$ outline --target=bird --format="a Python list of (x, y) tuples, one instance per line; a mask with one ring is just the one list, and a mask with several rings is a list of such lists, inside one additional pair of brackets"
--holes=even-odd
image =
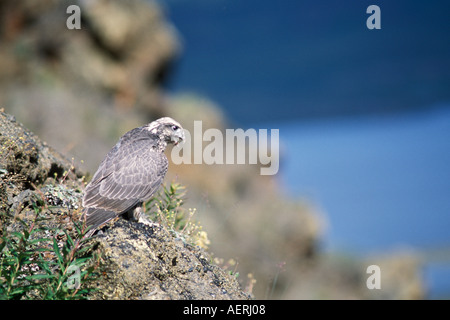
[(130, 220), (139, 221), (142, 210), (142, 204), (151, 198), (161, 185), (168, 170), (168, 160), (164, 153), (167, 145), (171, 143), (175, 145), (185, 140), (184, 130), (178, 122), (169, 117), (163, 117), (145, 125), (131, 130), (125, 133), (108, 153), (99, 166), (92, 179), (86, 187), (82, 200), (83, 212), (88, 236), (92, 235), (95, 231), (113, 219), (125, 213)]

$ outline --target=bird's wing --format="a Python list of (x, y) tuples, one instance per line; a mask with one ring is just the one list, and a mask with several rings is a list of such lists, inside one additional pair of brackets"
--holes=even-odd
[(139, 142), (128, 145), (124, 144), (114, 147), (101, 164), (89, 185), (87, 186), (83, 200), (83, 206), (86, 208), (95, 208), (100, 210), (86, 210), (87, 219), (94, 219), (93, 215), (104, 215), (101, 213), (112, 212), (118, 215), (127, 211), (137, 204), (150, 198), (153, 194), (160, 186), (167, 171), (168, 163), (166, 156), (162, 153), (154, 152), (144, 140), (142, 143)]

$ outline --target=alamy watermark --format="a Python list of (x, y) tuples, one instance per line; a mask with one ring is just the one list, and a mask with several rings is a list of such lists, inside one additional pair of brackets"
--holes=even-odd
[[(77, 29), (81, 29), (81, 10), (79, 6), (75, 5), (69, 5), (66, 10), (66, 12), (69, 16), (66, 21), (66, 25), (68, 29), (72, 30)], [(381, 11), (379, 6), (375, 5), (371, 5), (366, 8), (366, 13), (371, 15), (366, 19), (366, 25), (369, 30), (377, 29), (381, 29)]]
[(366, 283), (367, 288), (371, 290), (376, 289), (381, 289), (381, 268), (377, 265), (371, 265), (367, 267), (366, 272), (366, 273), (371, 275), (367, 278)]
[(367, 8), (366, 13), (371, 15), (366, 19), (366, 25), (369, 30), (377, 29), (381, 29), (381, 11), (379, 6), (375, 5), (371, 5)]
[(174, 147), (171, 153), (171, 159), (174, 164), (205, 164), (210, 165), (217, 164), (221, 165), (225, 164), (229, 165), (238, 164), (261, 164), (260, 175), (275, 175), (279, 169), (279, 129), (259, 129), (257, 130), (252, 128), (245, 130), (240, 128), (236, 129), (226, 129), (224, 132), (216, 128), (210, 128), (204, 131), (202, 121), (194, 121), (194, 128), (192, 133), (185, 129), (185, 142)]
[(81, 10), (79, 6), (75, 5), (69, 5), (66, 10), (66, 13), (71, 15), (67, 18), (66, 22), (66, 26), (69, 30), (80, 29), (81, 29)]
[(80, 268), (76, 265), (70, 265), (66, 271), (68, 275), (69, 275), (65, 284), (66, 285), (68, 289), (79, 289), (81, 284), (81, 275)]

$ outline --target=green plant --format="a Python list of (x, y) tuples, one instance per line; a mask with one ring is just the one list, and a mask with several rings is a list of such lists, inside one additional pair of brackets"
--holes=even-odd
[(145, 211), (150, 219), (153, 221), (157, 221), (172, 230), (181, 230), (186, 223), (184, 209), (182, 205), (184, 201), (185, 193), (185, 188), (179, 184), (173, 182), (169, 187), (163, 186), (161, 191), (154, 197), (145, 203)]
[(151, 220), (162, 225), (170, 231), (176, 236), (184, 239), (191, 243), (199, 246), (205, 248), (210, 244), (206, 233), (198, 222), (191, 220), (197, 209), (190, 209), (186, 210), (183, 206), (186, 194), (185, 187), (178, 183), (172, 183), (167, 187), (164, 185), (158, 194), (144, 204), (144, 208), (147, 215)]
[(47, 228), (43, 222), (48, 219), (41, 215), (41, 208), (37, 202), (32, 202), (35, 215), (34, 219), (30, 224), (16, 217), (6, 217), (7, 213), (2, 214), (2, 219), (9, 218), (19, 222), (22, 228), (18, 231), (10, 231), (4, 227), (0, 241), (0, 299), (84, 299), (91, 289), (86, 284), (95, 278), (99, 260), (99, 255), (91, 252), (91, 246), (84, 237), (85, 231), (81, 223), (72, 221), (74, 227), (75, 235), (70, 235), (68, 231), (57, 228)]

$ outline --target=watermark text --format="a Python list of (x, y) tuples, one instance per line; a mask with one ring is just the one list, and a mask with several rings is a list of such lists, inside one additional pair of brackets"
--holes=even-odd
[(257, 130), (252, 128), (244, 131), (243, 129), (226, 129), (225, 132), (215, 128), (210, 128), (203, 131), (202, 121), (194, 121), (194, 129), (192, 133), (185, 129), (185, 142), (177, 146), (172, 149), (171, 157), (174, 164), (205, 164), (209, 165), (216, 164), (261, 164), (260, 175), (275, 175), (279, 169), (279, 129), (259, 129)]

